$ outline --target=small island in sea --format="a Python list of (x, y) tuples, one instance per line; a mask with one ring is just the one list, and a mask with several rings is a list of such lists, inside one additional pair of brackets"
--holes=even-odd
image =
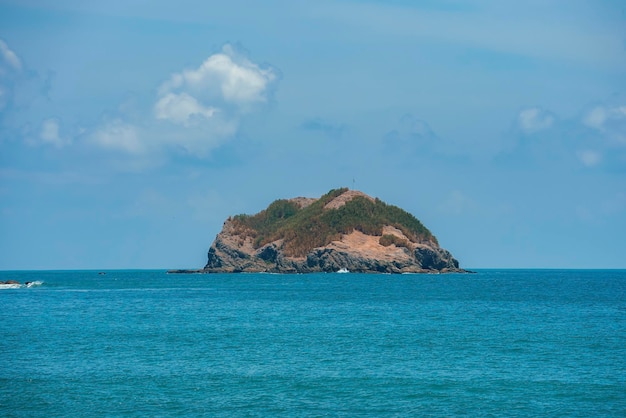
[(170, 270), (169, 273), (235, 273), (239, 272), (298, 273), (331, 272), (392, 273), (432, 273), (465, 272), (450, 252), (440, 247), (436, 237), (413, 215), (395, 206), (387, 204), (362, 192), (345, 188), (331, 190), (319, 198), (298, 198), (276, 200), (265, 209), (254, 215), (237, 215), (228, 218), (210, 248), (206, 267), (198, 270)]

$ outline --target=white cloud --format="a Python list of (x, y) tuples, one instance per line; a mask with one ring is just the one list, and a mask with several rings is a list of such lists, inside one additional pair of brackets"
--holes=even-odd
[(611, 103), (613, 104), (599, 105), (594, 107), (584, 115), (582, 120), (585, 125), (600, 132), (610, 139), (618, 143), (626, 144), (626, 104), (618, 103)]
[(550, 113), (537, 107), (530, 108), (526, 108), (519, 112), (517, 120), (518, 127), (525, 133), (530, 134), (550, 128), (555, 122), (554, 116)]
[(222, 52), (211, 55), (196, 69), (186, 70), (172, 75), (169, 80), (162, 84), (159, 90), (160, 95), (164, 96), (175, 91), (183, 90), (197, 98), (220, 100), (241, 106), (264, 102), (268, 100), (269, 85), (277, 79), (276, 71), (272, 67), (263, 68), (237, 53), (231, 45), (227, 44), (222, 48)]
[(596, 151), (590, 150), (583, 150), (576, 153), (579, 159), (585, 166), (589, 167), (593, 167), (598, 165), (602, 160), (602, 154)]
[[(261, 67), (239, 53), (230, 45), (226, 44), (221, 51), (210, 56), (197, 68), (174, 73), (159, 88), (153, 111), (154, 118), (163, 123), (154, 129), (148, 128), (146, 134), (150, 139), (152, 147), (132, 147), (132, 151), (147, 150), (159, 147), (177, 148), (198, 156), (205, 156), (213, 149), (225, 142), (236, 134), (242, 118), (258, 105), (268, 101), (272, 85), (277, 79), (277, 71), (270, 67)], [(136, 141), (139, 145), (143, 138)]]
[(45, 120), (42, 124), (40, 132), (40, 139), (43, 143), (48, 144), (54, 145), (55, 147), (60, 148), (70, 144), (71, 142), (70, 138), (65, 138), (61, 137), (59, 131), (60, 131), (59, 122), (56, 118), (50, 118)]
[(102, 126), (92, 133), (91, 140), (98, 145), (104, 148), (113, 150), (122, 151), (133, 154), (140, 154), (145, 152), (147, 148), (145, 143), (140, 136), (138, 128), (119, 119), (116, 119)]
[(14, 70), (21, 70), (22, 66), (20, 58), (8, 46), (4, 41), (0, 39), (0, 55), (4, 62), (8, 63)]
[(225, 45), (221, 52), (209, 56), (198, 68), (174, 73), (159, 88), (148, 117), (141, 117), (139, 112), (129, 113), (120, 108), (120, 116), (113, 120), (106, 121), (87, 135), (88, 141), (102, 148), (126, 153), (135, 158), (164, 156), (167, 151), (181, 152), (205, 158), (213, 150), (234, 137), (237, 133), (242, 119), (260, 103), (268, 101), (271, 85), (277, 78), (275, 70), (271, 68), (262, 68), (236, 52), (230, 45)]
[(201, 104), (193, 97), (186, 93), (175, 94), (169, 93), (159, 99), (155, 105), (155, 117), (158, 119), (169, 120), (175, 123), (185, 125), (189, 125), (191, 121), (194, 117), (211, 118), (217, 109), (213, 107), (206, 107)]
[(587, 113), (583, 119), (583, 123), (589, 127), (601, 130), (605, 122), (608, 117), (607, 113), (604, 107), (600, 106), (597, 106)]

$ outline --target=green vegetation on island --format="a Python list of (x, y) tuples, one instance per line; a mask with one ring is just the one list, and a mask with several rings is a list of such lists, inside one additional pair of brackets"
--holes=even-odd
[(409, 245), (406, 240), (390, 235), (383, 235), (383, 226), (392, 226), (402, 231), (409, 240), (416, 243), (429, 241), (437, 244), (437, 240), (432, 234), (419, 220), (409, 213), (395, 206), (386, 204), (377, 198), (373, 201), (363, 196), (356, 196), (337, 209), (325, 209), (325, 205), (349, 190), (345, 188), (332, 190), (308, 206), (301, 208), (296, 202), (284, 199), (276, 200), (266, 209), (255, 215), (237, 215), (232, 220), (235, 227), (239, 232), (253, 237), (255, 249), (281, 238), (284, 242), (285, 253), (290, 256), (304, 256), (314, 248), (324, 246), (340, 238), (342, 234), (348, 234), (355, 230), (362, 232), (368, 235), (381, 236), (381, 245), (387, 246), (394, 244), (401, 246)]

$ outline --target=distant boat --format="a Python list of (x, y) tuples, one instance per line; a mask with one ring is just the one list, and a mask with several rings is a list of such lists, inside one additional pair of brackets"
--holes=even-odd
[(337, 273), (349, 273), (350, 271), (346, 268), (342, 268), (338, 270)]
[(17, 289), (21, 287), (22, 286), (18, 283), (0, 283), (0, 289)]
[(16, 281), (12, 280), (7, 280), (9, 281), (0, 281), (0, 289), (18, 289), (23, 287), (28, 288), (35, 286), (39, 286), (43, 284), (43, 281), (28, 281), (23, 284), (23, 285)]
[(22, 286), (21, 285), (18, 281), (12, 280), (8, 280), (6, 281), (0, 281), (0, 289), (14, 289), (19, 288)]

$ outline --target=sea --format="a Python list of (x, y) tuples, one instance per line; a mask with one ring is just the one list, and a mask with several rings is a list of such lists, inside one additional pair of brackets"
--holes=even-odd
[(626, 417), (626, 270), (478, 270), (476, 274), (391, 275), (371, 274), (170, 274), (160, 271), (0, 271), (0, 281), (33, 282), (30, 287), (3, 287), (0, 292), (0, 417), (70, 417), (101, 416), (316, 417), (509, 416)]

